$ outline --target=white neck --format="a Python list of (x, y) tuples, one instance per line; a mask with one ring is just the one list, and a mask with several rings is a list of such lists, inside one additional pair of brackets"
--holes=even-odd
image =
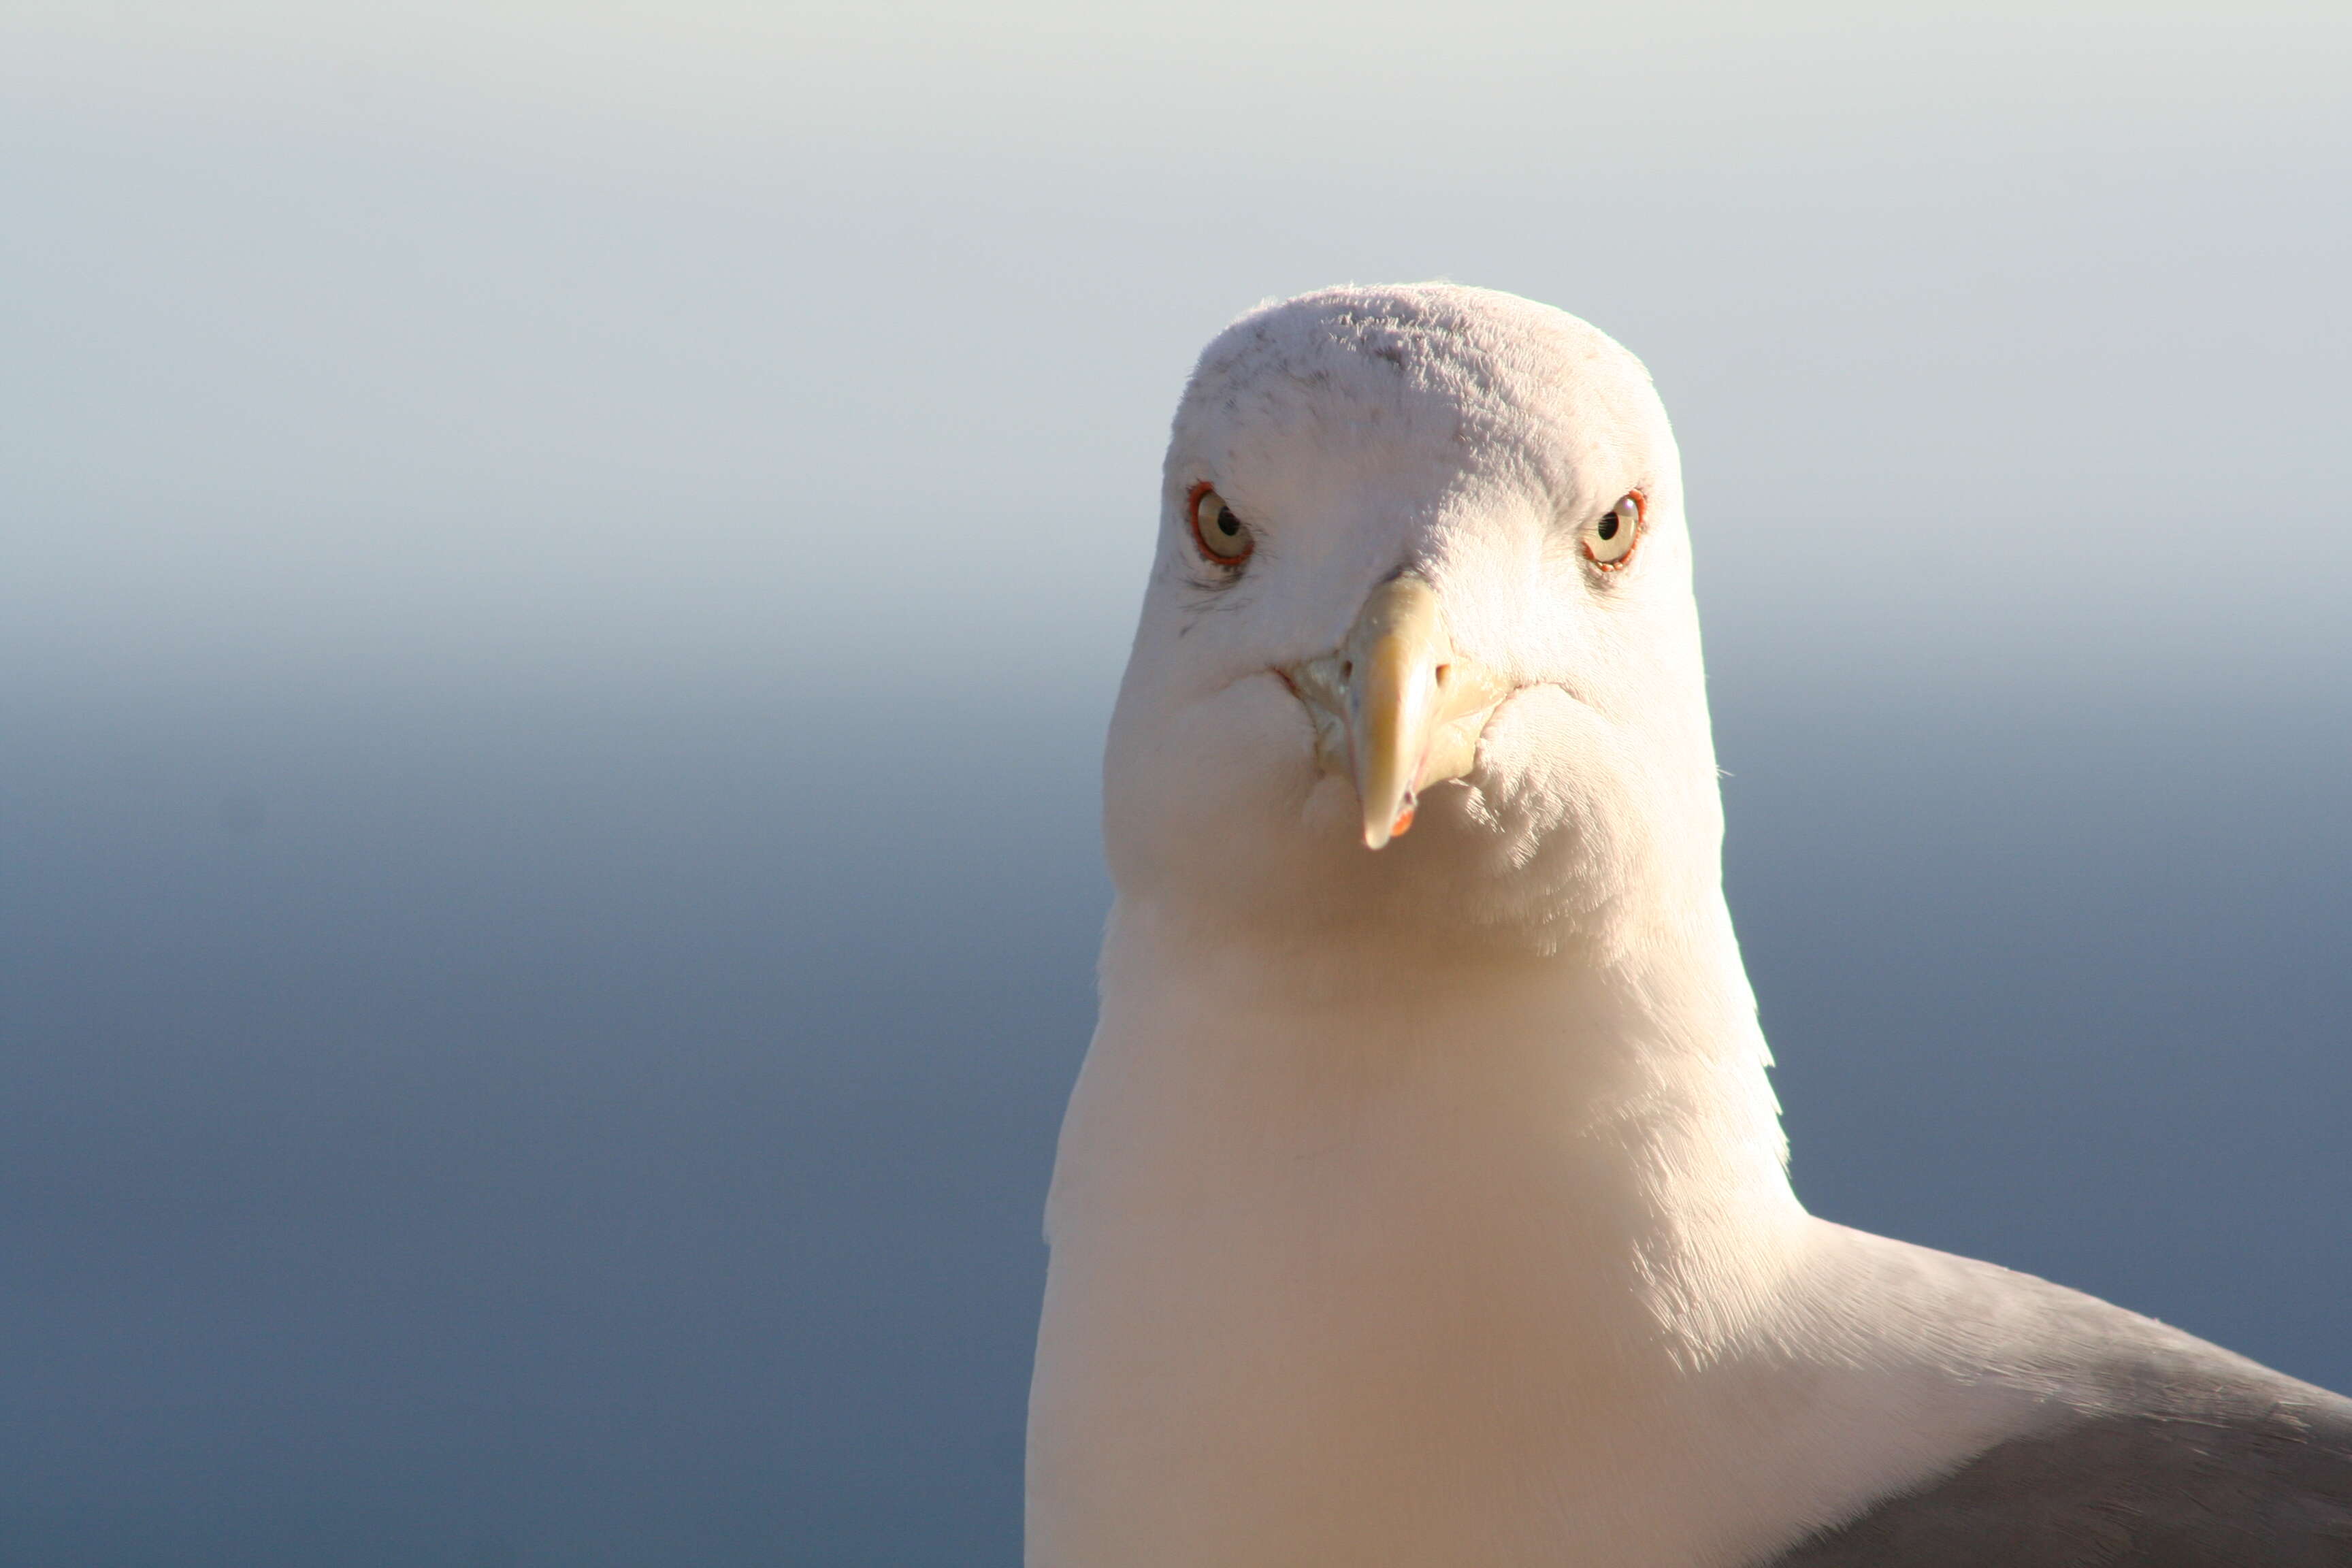
[(1721, 1294), (1686, 1275), (1769, 1254), (1772, 1237), (1796, 1216), (1762, 1040), (1721, 898), (1712, 892), (1683, 911), (1650, 910), (1638, 939), (1580, 944), (1547, 955), (1444, 947), (1359, 932), (1273, 948), (1259, 934), (1229, 942), (1201, 921), (1123, 900), (1114, 910), (1104, 952), (1102, 1020), (1066, 1127), (1049, 1225), (1058, 1242), (1096, 1223), (1125, 1228), (1168, 1205), (1195, 1215), (1228, 1203), (1255, 1210), (1332, 1172), (1366, 1174), (1428, 1215), (1449, 1204), (1521, 1200), (1578, 1235), (1596, 1310), (1622, 1311), (1622, 1269), (1634, 1270), (1664, 1332), (1708, 1338), (1722, 1326), (1684, 1320), (1683, 1305)]
[[(1634, 1500), (1696, 1463), (1717, 1470), (1759, 1434), (1718, 1415), (1727, 1384), (1706, 1369), (1757, 1339), (1808, 1225), (1789, 1189), (1761, 1041), (1720, 900), (1711, 892), (1687, 921), (1611, 947), (1647, 958), (1608, 962), (1586, 949), (1496, 958), (1362, 938), (1280, 948), (1223, 940), (1166, 911), (1121, 901), (1105, 945), (1103, 1016), (1066, 1122), (1047, 1225), (1055, 1248), (1032, 1411), (1032, 1563), (1410, 1562), (1483, 1518), (1499, 1563), (1544, 1560), (1563, 1509), (1617, 1526), (1580, 1525), (1611, 1562), (1641, 1563), (1708, 1522)], [(1369, 1490), (1433, 1500), (1419, 1521), (1347, 1501)], [(1432, 1466), (1459, 1476), (1433, 1489)]]
[(1047, 1224), (1054, 1247), (1031, 1404), (1029, 1504), (1031, 1568), (1257, 1568), (1273, 1563), (1647, 1566), (1736, 1562), (1927, 1469), (2012, 1416), (2000, 1394), (1967, 1393), (1924, 1358), (1856, 1330), (1857, 1235), (1809, 1219), (1791, 1194), (1760, 1036), (1719, 894), (1712, 888), (1605, 943), (1506, 957), (1383, 940), (1241, 941), (1127, 899), (1115, 909), (1104, 956), (1102, 1020), (1066, 1121)]

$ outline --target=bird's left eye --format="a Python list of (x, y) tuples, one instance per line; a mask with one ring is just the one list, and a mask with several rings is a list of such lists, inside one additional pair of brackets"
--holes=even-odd
[(1618, 569), (1628, 562), (1640, 536), (1645, 510), (1644, 499), (1639, 490), (1622, 496), (1609, 510), (1583, 529), (1583, 549), (1591, 560), (1604, 572)]
[(1204, 553), (1222, 565), (1237, 566), (1250, 555), (1255, 542), (1250, 528), (1230, 508), (1210, 485), (1203, 483), (1193, 487), (1190, 500), (1192, 523), (1195, 538)]

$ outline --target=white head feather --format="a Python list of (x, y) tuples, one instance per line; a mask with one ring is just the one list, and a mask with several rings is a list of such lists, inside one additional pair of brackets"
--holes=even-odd
[[(1110, 738), (1106, 837), (1118, 889), (1230, 926), (1384, 925), (1415, 936), (1475, 926), (1483, 938), (1547, 948), (1574, 938), (1622, 941), (1623, 922), (1715, 897), (1721, 830), (1676, 449), (1664, 409), (1639, 362), (1600, 331), (1558, 310), (1490, 290), (1430, 285), (1314, 293), (1245, 315), (1207, 347), (1180, 406), (1166, 462), (1158, 554)], [(1336, 647), (1376, 584), (1408, 569), (1433, 584), (1457, 648), (1499, 673), (1513, 691), (1487, 723), (1473, 773), (1427, 794), (1412, 832), (1377, 856), (1364, 852), (1350, 780), (1317, 769), (1311, 720), (1276, 671)], [(1187, 498), (1208, 482), (1255, 531), (1255, 549), (1239, 573), (1223, 573), (1192, 539)], [(1633, 491), (1643, 497), (1640, 541), (1622, 570), (1600, 571), (1579, 543), (1584, 528)]]

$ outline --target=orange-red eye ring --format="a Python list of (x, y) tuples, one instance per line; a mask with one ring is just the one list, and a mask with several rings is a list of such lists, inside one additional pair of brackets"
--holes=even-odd
[(1624, 554), (1613, 561), (1602, 562), (1593, 554), (1589, 541), (1583, 542), (1581, 546), (1589, 560), (1599, 572), (1613, 572), (1622, 570), (1633, 561), (1640, 547), (1646, 525), (1646, 497), (1643, 491), (1635, 489), (1628, 492), (1623, 499), (1631, 499), (1636, 505), (1636, 515), (1633, 521), (1634, 537)]
[(1255, 537), (1244, 531), (1242, 549), (1238, 554), (1225, 555), (1212, 548), (1202, 530), (1200, 507), (1202, 500), (1215, 491), (1213, 481), (1202, 480), (1192, 485), (1188, 493), (1186, 512), (1189, 525), (1197, 548), (1209, 562), (1220, 567), (1235, 568), (1244, 563), (1255, 551)]

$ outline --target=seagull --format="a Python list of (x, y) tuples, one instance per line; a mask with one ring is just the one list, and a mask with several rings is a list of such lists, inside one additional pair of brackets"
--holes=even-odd
[(1576, 317), (1500, 291), (1426, 284), (1334, 289), (1259, 307), (1207, 345), (1180, 402), (1165, 463), (1157, 552), (1107, 743), (1103, 830), (1116, 895), (1100, 961), (1100, 1019), (1066, 1110), (1046, 1210), (1050, 1260), (1029, 1408), (1026, 1536), (1029, 1568), (2235, 1568), (2352, 1564), (2352, 1403), (2150, 1320), (2032, 1277), (1814, 1218), (1793, 1195), (1764, 1039), (1720, 884), (1722, 822), (1675, 440), (1638, 360)]

